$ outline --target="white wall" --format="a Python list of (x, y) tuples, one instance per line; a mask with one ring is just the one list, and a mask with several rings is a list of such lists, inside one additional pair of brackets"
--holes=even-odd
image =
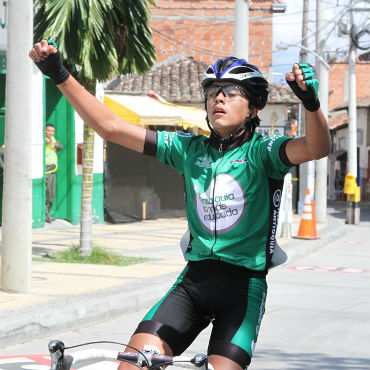
[(360, 150), (360, 159), (359, 164), (361, 168), (366, 169), (367, 169), (368, 165), (368, 149), (369, 149), (367, 145), (367, 132), (370, 128), (368, 126), (369, 122), (368, 117), (368, 108), (358, 108), (357, 111), (358, 133), (358, 143)]
[(4, 0), (0, 2), (0, 50), (6, 50), (7, 48), (7, 28), (6, 30), (7, 24), (7, 0)]
[(265, 137), (267, 133), (271, 135), (271, 126), (273, 121), (274, 130), (273, 134), (279, 134), (284, 135), (284, 128), (286, 120), (286, 114), (287, 106), (284, 104), (269, 104), (262, 110), (258, 114), (261, 120), (260, 127), (258, 131), (262, 133)]
[[(368, 165), (368, 157), (367, 153), (369, 148), (366, 143), (367, 133), (367, 129), (369, 131), (367, 113), (368, 115), (368, 108), (357, 108), (357, 146), (359, 147), (360, 153), (359, 164), (360, 168), (367, 169)], [(348, 151), (348, 127), (340, 129), (335, 132), (334, 143), (335, 141), (335, 147), (337, 151), (342, 150)]]
[[(100, 136), (95, 133), (94, 144), (94, 152), (93, 173), (103, 173), (104, 171), (103, 152), (104, 154), (104, 140)], [(80, 116), (75, 112), (75, 147), (76, 159), (77, 157), (77, 145), (83, 143), (83, 127), (84, 123)], [(104, 92), (103, 88), (101, 84), (97, 84), (96, 91), (96, 95), (99, 100), (103, 101)], [(82, 165), (78, 165), (76, 160), (75, 171), (76, 175), (82, 175)]]

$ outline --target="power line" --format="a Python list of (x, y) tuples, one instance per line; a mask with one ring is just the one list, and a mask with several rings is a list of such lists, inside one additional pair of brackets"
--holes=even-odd
[[(161, 37), (166, 39), (176, 44), (179, 44), (194, 51), (199, 52), (207, 53), (209, 55), (222, 55), (226, 52), (224, 50), (220, 50), (210, 49), (195, 45), (182, 40), (177, 39), (167, 35), (158, 30), (154, 29), (153, 28), (153, 32), (157, 34)], [(270, 54), (270, 50), (265, 52), (264, 52), (252, 54), (250, 55), (254, 57), (259, 56)], [(271, 53), (276, 52), (275, 50)]]

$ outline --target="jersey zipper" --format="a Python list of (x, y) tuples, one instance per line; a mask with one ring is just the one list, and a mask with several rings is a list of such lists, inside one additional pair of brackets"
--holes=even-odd
[(224, 159), (224, 153), (222, 150), (222, 143), (218, 151), (222, 152), (222, 156), (220, 161), (216, 167), (215, 170), (214, 178), (213, 197), (213, 205), (212, 205), (214, 213), (214, 222), (215, 226), (214, 231), (214, 242), (211, 248), (211, 256), (215, 255), (214, 254), (213, 252), (215, 244), (216, 244), (217, 240), (217, 226), (216, 209), (214, 200), (215, 196), (216, 183), (217, 171)]

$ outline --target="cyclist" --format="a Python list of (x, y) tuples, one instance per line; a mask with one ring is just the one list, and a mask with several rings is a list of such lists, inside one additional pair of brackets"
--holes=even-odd
[[(105, 139), (145, 154), (155, 156), (162, 162), (170, 165), (184, 176), (187, 196), (186, 209), (190, 233), (185, 252), (188, 263), (169, 292), (151, 309), (139, 324), (129, 343), (140, 350), (145, 345), (155, 345), (162, 354), (179, 355), (187, 348), (201, 331), (212, 322), (213, 326), (208, 349), (209, 360), (216, 370), (236, 370), (246, 368), (251, 360), (265, 308), (267, 290), (266, 277), (275, 245), (275, 233), (283, 179), (291, 166), (326, 156), (329, 150), (330, 140), (327, 124), (320, 107), (317, 91), (318, 84), (309, 65), (293, 64), (292, 71), (286, 74), (286, 80), (305, 107), (306, 119), (306, 136), (294, 139), (277, 135), (264, 138), (254, 130), (259, 124), (258, 111), (266, 107), (269, 85), (257, 67), (234, 57), (220, 59), (205, 71), (202, 86), (204, 91), (207, 122), (211, 131), (210, 137), (179, 132), (156, 132), (122, 121), (80, 85), (62, 65), (60, 55), (55, 46), (45, 39), (33, 47), (29, 55), (42, 72), (52, 78), (59, 88), (86, 123)], [(120, 370), (134, 368), (131, 364), (121, 363)]]

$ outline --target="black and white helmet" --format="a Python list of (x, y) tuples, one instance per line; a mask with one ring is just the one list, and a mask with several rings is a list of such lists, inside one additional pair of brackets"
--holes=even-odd
[(258, 68), (245, 60), (234, 57), (228, 57), (224, 59), (218, 59), (215, 63), (210, 65), (204, 73), (202, 84), (203, 90), (215, 81), (222, 81), (233, 82), (241, 85), (246, 92), (251, 105), (252, 106), (260, 110), (266, 106), (269, 92), (268, 87), (268, 83)]

